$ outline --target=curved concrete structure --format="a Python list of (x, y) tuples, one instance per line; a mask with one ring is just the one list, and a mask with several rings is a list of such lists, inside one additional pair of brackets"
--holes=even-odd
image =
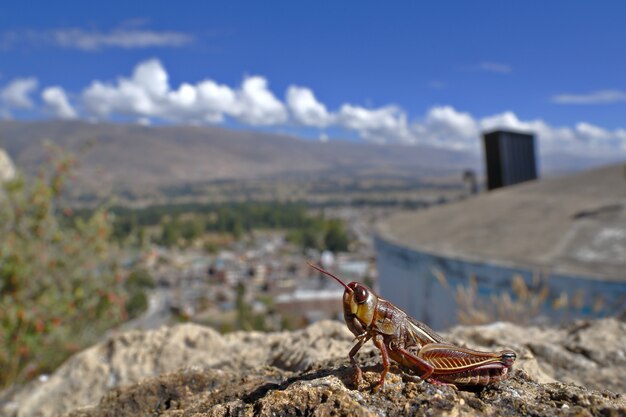
[[(550, 316), (604, 315), (623, 312), (626, 304), (626, 179), (624, 165), (615, 165), (568, 176), (521, 184), (448, 205), (394, 216), (378, 224), (376, 242), (381, 294), (417, 318), (437, 328), (457, 323), (457, 316), (453, 293), (457, 285), (467, 285), (469, 278), (474, 276), (483, 295), (510, 289), (513, 276), (518, 273), (530, 284), (534, 273), (546, 277), (552, 298), (567, 295), (569, 300), (577, 298), (578, 308), (561, 310), (545, 309)], [(434, 270), (443, 273), (451, 289), (446, 288), (435, 278)]]

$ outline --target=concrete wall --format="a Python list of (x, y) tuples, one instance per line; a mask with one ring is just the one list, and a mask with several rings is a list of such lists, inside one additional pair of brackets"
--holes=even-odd
[[(436, 329), (442, 329), (458, 323), (458, 313), (454, 296), (454, 292), (458, 285), (468, 285), (471, 276), (476, 278), (479, 293), (487, 303), (490, 294), (507, 292), (511, 292), (512, 279), (517, 274), (523, 277), (528, 286), (533, 280), (533, 275), (542, 272), (547, 278), (546, 283), (550, 290), (550, 299), (545, 304), (541, 313), (552, 321), (561, 321), (579, 317), (593, 317), (625, 313), (626, 305), (626, 273), (623, 282), (612, 282), (582, 277), (575, 277), (506, 266), (497, 263), (481, 262), (452, 258), (410, 249), (387, 241), (380, 237), (375, 237), (380, 295), (393, 303), (415, 318), (426, 323)], [(584, 304), (582, 308), (553, 309), (552, 302), (563, 293), (567, 294), (569, 301), (579, 296)], [(432, 269), (437, 269), (445, 275), (450, 288), (445, 288), (435, 277)], [(597, 310), (593, 308), (595, 302)]]

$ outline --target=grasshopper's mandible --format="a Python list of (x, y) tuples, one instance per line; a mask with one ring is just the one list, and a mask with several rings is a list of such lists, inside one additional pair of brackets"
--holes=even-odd
[(373, 389), (376, 390), (384, 385), (386, 375), (390, 367), (389, 357), (398, 363), (403, 370), (408, 370), (415, 376), (434, 384), (460, 386), (475, 386), (486, 385), (506, 379), (517, 355), (510, 349), (497, 352), (483, 352), (457, 346), (447, 342), (426, 325), (412, 318), (388, 301), (381, 298), (370, 288), (357, 282), (346, 284), (334, 275), (310, 263), (311, 267), (337, 280), (345, 289), (343, 297), (344, 318), (349, 329), (356, 337), (357, 343), (348, 354), (354, 369), (354, 380), (357, 387), (362, 380), (362, 372), (355, 358), (358, 351), (370, 338), (381, 352), (383, 367), (379, 382)]

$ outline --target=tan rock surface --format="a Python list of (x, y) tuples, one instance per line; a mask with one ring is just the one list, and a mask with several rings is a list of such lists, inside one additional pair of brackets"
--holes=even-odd
[(477, 348), (497, 349), (505, 346), (515, 349), (519, 356), (512, 379), (477, 392), (457, 391), (450, 388), (403, 381), (398, 369), (391, 372), (385, 392), (372, 395), (368, 389), (378, 378), (381, 358), (370, 343), (359, 356), (360, 362), (367, 366), (366, 380), (358, 391), (352, 387), (347, 355), (353, 339), (343, 323), (321, 322), (299, 331), (271, 333), (241, 332), (223, 335), (203, 326), (187, 324), (145, 332), (136, 331), (117, 335), (74, 356), (44, 382), (37, 381), (0, 397), (0, 416), (54, 416), (66, 413), (70, 416), (153, 415), (388, 415), (423, 413), (435, 415), (524, 415), (618, 415), (626, 412), (623, 375), (626, 364), (626, 323), (616, 319), (581, 322), (562, 328), (521, 327), (506, 323), (475, 327), (456, 327), (447, 334), (451, 341)]

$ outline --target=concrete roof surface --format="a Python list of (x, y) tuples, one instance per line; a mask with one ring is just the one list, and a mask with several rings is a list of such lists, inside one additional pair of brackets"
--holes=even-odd
[(486, 193), (457, 202), (424, 210), (395, 215), (377, 225), (378, 234), (385, 240), (421, 251), (481, 261), (499, 262), (516, 266), (536, 268), (564, 274), (595, 277), (614, 280), (626, 280), (626, 165), (618, 164), (569, 175), (528, 182)]

